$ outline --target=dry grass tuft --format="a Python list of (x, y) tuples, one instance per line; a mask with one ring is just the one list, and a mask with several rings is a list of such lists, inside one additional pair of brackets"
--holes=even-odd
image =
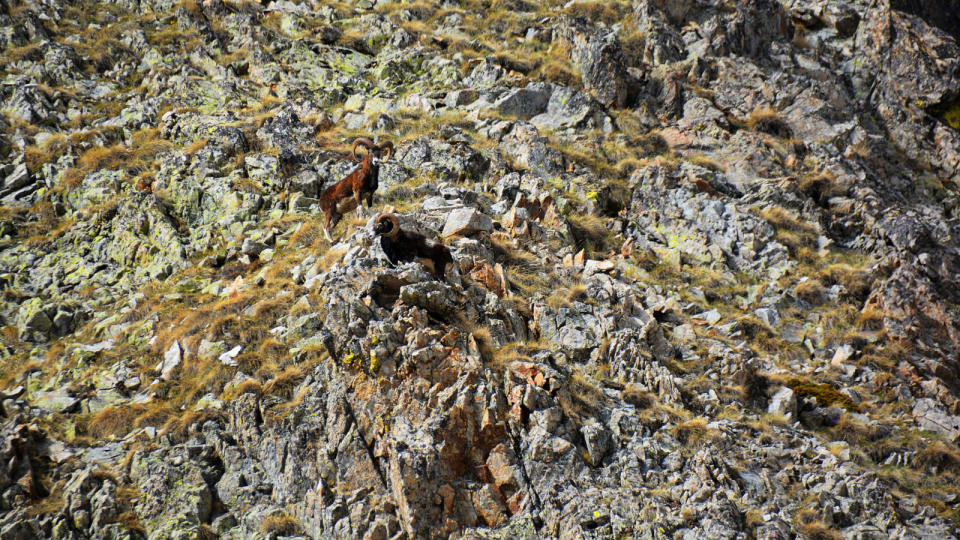
[(705, 440), (710, 435), (710, 430), (707, 426), (707, 419), (703, 417), (697, 417), (690, 420), (684, 421), (677, 424), (671, 429), (672, 435), (685, 445), (695, 445)]
[(798, 191), (812, 198), (822, 207), (827, 207), (830, 198), (842, 196), (846, 195), (847, 189), (839, 184), (835, 175), (825, 172), (819, 174), (807, 175), (802, 177), (797, 184)]
[(289, 367), (275, 377), (263, 387), (262, 391), (264, 395), (277, 396), (287, 399), (291, 398), (297, 386), (306, 378), (306, 374), (300, 369)]
[(921, 470), (934, 469), (939, 472), (948, 472), (954, 474), (960, 475), (960, 452), (954, 446), (939, 440), (935, 440), (917, 453), (913, 461), (913, 466)]
[(821, 270), (815, 276), (828, 287), (837, 284), (841, 285), (846, 290), (844, 294), (859, 303), (864, 302), (868, 297), (873, 281), (868, 265), (858, 267), (847, 264), (832, 264)]
[(606, 228), (607, 220), (600, 217), (588, 214), (580, 214), (572, 213), (567, 216), (568, 228), (574, 240), (576, 249), (585, 249), (590, 256), (605, 255), (612, 245), (612, 233)]
[(822, 283), (818, 280), (806, 280), (796, 285), (794, 289), (794, 294), (799, 298), (813, 305), (819, 305), (825, 301), (826, 290)]
[(815, 520), (809, 522), (803, 523), (801, 529), (804, 535), (812, 540), (838, 540), (840, 535), (836, 528), (830, 526), (819, 520)]
[(109, 437), (123, 437), (134, 429), (140, 426), (139, 418), (150, 411), (150, 407), (142, 404), (126, 404), (118, 406), (114, 406), (104, 409), (96, 414), (89, 425), (89, 434), (98, 439), (105, 439)]
[(819, 235), (817, 228), (802, 220), (783, 208), (775, 206), (770, 206), (760, 211), (760, 217), (769, 222), (776, 230), (775, 238), (789, 249), (791, 256), (797, 259), (813, 259), (813, 252), (816, 248)]
[(624, 401), (632, 405), (638, 409), (645, 409), (649, 408), (656, 403), (657, 399), (655, 395), (650, 392), (643, 390), (635, 384), (630, 384), (622, 391), (621, 396)]
[(596, 417), (606, 402), (606, 398), (603, 393), (590, 378), (584, 376), (579, 373), (574, 373), (566, 380), (562, 389), (558, 394), (558, 400), (565, 413), (572, 418), (582, 420), (588, 417)]
[(844, 441), (852, 445), (862, 446), (868, 443), (873, 442), (888, 434), (888, 430), (880, 425), (871, 425), (865, 424), (853, 419), (849, 414), (844, 414), (840, 418), (836, 425), (830, 428), (829, 432), (834, 440)]
[(794, 377), (787, 380), (785, 384), (796, 392), (799, 397), (811, 397), (816, 398), (818, 405), (825, 407), (835, 405), (839, 406), (851, 411), (855, 411), (859, 410), (856, 404), (847, 396), (841, 393), (828, 384), (819, 383)]
[(292, 234), (289, 239), (289, 245), (293, 247), (309, 247), (319, 240), (323, 238), (323, 230), (321, 224), (312, 220), (303, 222), (297, 231)]
[(125, 162), (132, 155), (127, 149), (120, 145), (115, 145), (108, 147), (99, 146), (90, 149), (80, 156), (78, 161), (81, 166), (89, 170), (96, 170), (104, 168), (114, 168)]
[(288, 514), (284, 512), (271, 515), (264, 520), (261, 526), (261, 532), (265, 537), (274, 538), (280, 536), (292, 536), (302, 534), (302, 529), (298, 521)]
[(768, 108), (761, 108), (751, 113), (747, 119), (747, 125), (749, 129), (767, 134), (782, 139), (789, 139), (793, 137), (792, 129), (788, 125), (775, 110)]
[(606, 25), (611, 25), (620, 21), (631, 11), (631, 7), (629, 3), (616, 1), (585, 1), (572, 3), (564, 12), (573, 17), (584, 17), (593, 22), (601, 22)]

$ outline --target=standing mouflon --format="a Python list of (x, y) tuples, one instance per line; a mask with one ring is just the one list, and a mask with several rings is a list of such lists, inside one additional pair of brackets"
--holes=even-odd
[[(364, 146), (368, 151), (358, 168), (336, 183), (330, 186), (320, 195), (318, 203), (325, 216), (324, 230), (327, 240), (331, 240), (330, 234), (345, 214), (356, 208), (362, 208), (362, 199), (366, 198), (368, 208), (372, 206), (372, 197), (378, 186), (379, 170), (380, 162), (389, 158), (393, 151), (393, 145), (389, 140), (377, 145), (368, 138), (359, 138), (354, 141), (353, 148), (353, 159), (357, 161), (357, 146)], [(382, 157), (385, 152), (386, 157)]]

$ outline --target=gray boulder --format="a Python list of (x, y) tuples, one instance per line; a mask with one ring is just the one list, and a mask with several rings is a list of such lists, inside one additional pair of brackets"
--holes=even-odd
[(781, 387), (772, 397), (768, 406), (768, 412), (774, 414), (780, 414), (785, 416), (792, 421), (797, 419), (798, 409), (798, 401), (796, 395), (792, 389), (785, 387)]
[(567, 21), (560, 29), (560, 36), (572, 45), (571, 58), (582, 79), (585, 88), (602, 104), (609, 107), (621, 107), (625, 105), (628, 97), (630, 82), (623, 53), (619, 39), (614, 31), (596, 28), (584, 18), (578, 18)]
[(453, 211), (448, 214), (442, 233), (444, 237), (456, 235), (463, 236), (467, 236), (479, 232), (488, 232), (493, 230), (493, 220), (488, 216), (472, 208), (461, 208)]

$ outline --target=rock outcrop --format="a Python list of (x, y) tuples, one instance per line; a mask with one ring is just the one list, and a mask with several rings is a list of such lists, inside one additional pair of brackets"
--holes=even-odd
[[(957, 538), (960, 519), (960, 23), (958, 1), (795, 0), (578, 2), (383, 1), (327, 2), (0, 0), (0, 539), (361, 538)], [(372, 212), (349, 210), (327, 241), (317, 197), (356, 167), (350, 144), (358, 136), (394, 142), (395, 154), (380, 163)], [(380, 247), (372, 216), (392, 211), (405, 228), (446, 244), (456, 262), (441, 282), (422, 260), (393, 265)]]

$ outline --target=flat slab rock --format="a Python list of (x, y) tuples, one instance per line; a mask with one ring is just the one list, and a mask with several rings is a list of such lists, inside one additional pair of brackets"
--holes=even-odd
[(931, 399), (921, 399), (916, 402), (913, 410), (913, 414), (919, 426), (923, 429), (940, 433), (948, 437), (952, 441), (956, 442), (960, 437), (960, 417), (948, 414), (941, 408), (937, 404), (937, 402)]
[(451, 212), (448, 216), (442, 234), (444, 237), (456, 235), (465, 236), (479, 232), (493, 231), (493, 220), (488, 216), (472, 208), (461, 208)]
[(47, 411), (59, 413), (70, 410), (76, 406), (79, 400), (71, 396), (65, 392), (58, 392), (37, 392), (33, 397), (33, 401), (36, 406)]

